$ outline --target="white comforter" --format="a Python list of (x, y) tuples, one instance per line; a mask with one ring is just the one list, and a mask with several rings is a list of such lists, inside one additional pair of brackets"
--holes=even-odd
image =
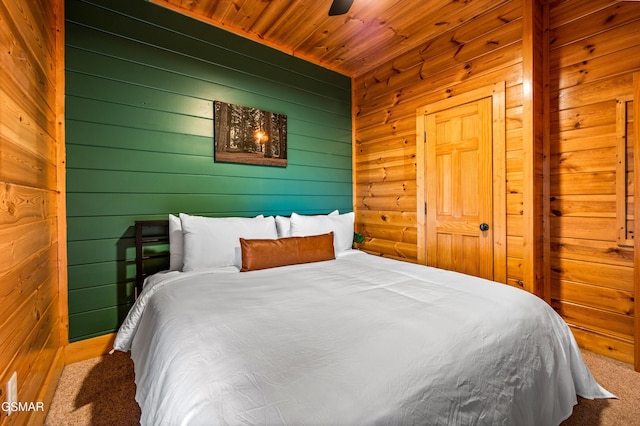
[(556, 425), (570, 416), (577, 394), (587, 398), (613, 397), (594, 381), (566, 324), (546, 303), (522, 290), (465, 275), (354, 252), (331, 261), (240, 273), (235, 269), (184, 273), (174, 272), (152, 276), (118, 333), (114, 349), (132, 352), (137, 387), (136, 398), (142, 410), (142, 425), (256, 425)]

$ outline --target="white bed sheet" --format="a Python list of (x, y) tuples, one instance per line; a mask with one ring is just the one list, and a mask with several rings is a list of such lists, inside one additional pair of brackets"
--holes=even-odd
[(556, 425), (570, 416), (577, 394), (587, 398), (614, 397), (597, 384), (583, 361), (569, 327), (544, 301), (522, 290), (462, 274), (376, 257), (355, 251), (331, 261), (239, 273), (236, 268), (184, 273), (174, 271), (151, 278), (117, 334), (115, 349), (132, 352), (137, 387), (136, 398), (142, 410), (142, 425), (238, 425), (387, 425)]

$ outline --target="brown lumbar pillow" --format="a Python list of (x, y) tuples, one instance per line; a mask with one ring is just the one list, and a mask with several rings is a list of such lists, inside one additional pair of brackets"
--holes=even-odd
[(240, 245), (242, 256), (242, 272), (281, 266), (314, 262), (335, 259), (333, 243), (333, 232), (313, 236), (273, 239), (246, 239), (240, 238)]

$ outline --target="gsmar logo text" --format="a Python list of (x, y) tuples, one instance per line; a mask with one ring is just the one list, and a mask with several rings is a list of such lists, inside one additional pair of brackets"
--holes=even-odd
[(9, 413), (11, 412), (28, 411), (44, 411), (44, 402), (2, 402), (1, 407), (2, 411)]

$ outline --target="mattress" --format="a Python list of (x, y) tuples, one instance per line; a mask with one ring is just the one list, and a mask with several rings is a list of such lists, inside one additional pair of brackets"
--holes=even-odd
[(598, 385), (581, 358), (580, 351), (566, 323), (544, 301), (520, 289), (463, 274), (388, 259), (350, 250), (334, 260), (241, 273), (234, 267), (156, 274), (148, 279), (141, 294), (117, 334), (115, 350), (130, 351), (135, 366), (136, 398), (142, 410), (142, 425), (419, 425), (556, 425), (570, 416), (578, 394), (586, 398), (606, 398), (614, 396)]

